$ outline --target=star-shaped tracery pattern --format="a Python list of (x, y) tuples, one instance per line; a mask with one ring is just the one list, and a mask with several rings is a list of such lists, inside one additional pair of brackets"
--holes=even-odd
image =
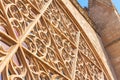
[(89, 46), (79, 28), (71, 18), (69, 14), (64, 9), (59, 2), (61, 0), (0, 0), (0, 80), (103, 80), (107, 79), (107, 77), (101, 65), (97, 59), (95, 54)]

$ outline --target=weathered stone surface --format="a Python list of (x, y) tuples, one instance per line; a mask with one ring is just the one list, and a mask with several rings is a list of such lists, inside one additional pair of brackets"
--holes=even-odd
[[(111, 0), (105, 0), (103, 1), (99, 0), (100, 1), (94, 0), (94, 3), (89, 6), (89, 15), (94, 22), (95, 22), (97, 31), (100, 35), (105, 48), (109, 57), (111, 61), (112, 65), (113, 66), (117, 76), (118, 80), (120, 80), (120, 75), (119, 77), (120, 73), (119, 74), (120, 70), (120, 65), (119, 67), (120, 63), (119, 65), (120, 59), (119, 60), (120, 56), (120, 41), (119, 43), (120, 37), (120, 19), (119, 15), (116, 11), (116, 10), (113, 6)], [(103, 2), (105, 1), (106, 1), (107, 2)], [(107, 4), (108, 3), (110, 4)]]
[[(112, 70), (112, 67), (109, 62), (108, 56), (107, 56), (101, 41), (101, 39), (95, 31), (95, 29), (93, 26), (92, 22), (86, 13), (82, 8), (78, 6), (76, 7), (77, 3), (72, 0), (0, 0), (0, 80), (114, 80), (115, 78), (114, 74)], [(116, 58), (113, 58), (113, 54), (111, 53), (112, 60), (115, 65), (119, 62), (119, 58), (114, 57)], [(108, 46), (107, 44), (109, 52), (114, 52), (117, 48), (110, 49), (115, 45), (111, 46)], [(111, 5), (107, 2), (108, 0), (105, 1), (101, 0), (107, 4), (104, 5)], [(118, 66), (114, 66), (116, 71), (120, 67)], [(117, 62), (115, 64), (114, 61), (115, 61)], [(119, 44), (115, 44), (116, 46)]]

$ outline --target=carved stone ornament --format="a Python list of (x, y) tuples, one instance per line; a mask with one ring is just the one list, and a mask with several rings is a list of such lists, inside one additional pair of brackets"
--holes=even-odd
[(59, 2), (61, 0), (0, 0), (0, 80), (107, 80), (107, 76), (103, 68), (104, 66), (101, 65), (98, 60), (95, 53), (93, 51), (90, 47), (81, 31), (72, 19), (69, 14)]

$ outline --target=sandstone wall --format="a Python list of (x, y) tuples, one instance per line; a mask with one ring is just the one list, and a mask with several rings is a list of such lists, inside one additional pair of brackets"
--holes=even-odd
[[(113, 66), (118, 79), (119, 80), (120, 80), (120, 18), (116, 10), (113, 6), (111, 0), (107, 0), (107, 2), (103, 2), (99, 0), (100, 1), (94, 0), (95, 1), (90, 0), (92, 1), (89, 4), (89, 15), (94, 22), (95, 22), (97, 31), (100, 35), (102, 39), (104, 46), (111, 61), (112, 65)], [(108, 4), (106, 3), (110, 3)], [(111, 6), (110, 4), (111, 3)]]

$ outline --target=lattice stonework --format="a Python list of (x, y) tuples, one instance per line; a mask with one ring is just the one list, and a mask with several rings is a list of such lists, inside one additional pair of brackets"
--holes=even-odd
[(91, 49), (85, 39), (83, 35), (78, 27), (64, 8), (59, 1), (61, 0), (0, 0), (0, 80), (106, 80), (107, 76), (104, 70), (101, 65), (96, 57), (96, 55)]

